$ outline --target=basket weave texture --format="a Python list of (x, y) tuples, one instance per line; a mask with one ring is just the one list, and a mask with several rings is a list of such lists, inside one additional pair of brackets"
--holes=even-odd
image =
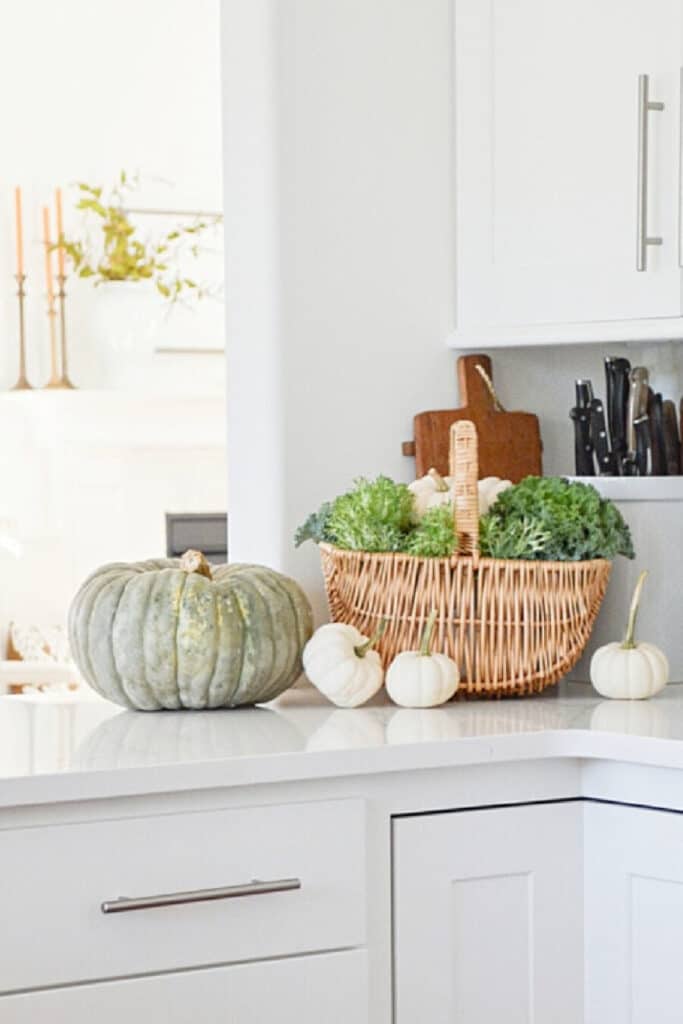
[(458, 695), (489, 697), (518, 696), (536, 693), (555, 683), (576, 664), (588, 640), (608, 584), (612, 563), (603, 559), (575, 562), (497, 560), (478, 555), (478, 474), (476, 429), (470, 421), (459, 421), (451, 427), (451, 473), (455, 478), (455, 512), (458, 535), (458, 552), (449, 558), (423, 558), (401, 553), (372, 553), (344, 550), (322, 543), (319, 547), (332, 621), (352, 624), (369, 636), (383, 619), (388, 625), (377, 647), (385, 666), (401, 651), (417, 649), (426, 620), (433, 609), (438, 610), (432, 650), (444, 652), (456, 661), (461, 677)]

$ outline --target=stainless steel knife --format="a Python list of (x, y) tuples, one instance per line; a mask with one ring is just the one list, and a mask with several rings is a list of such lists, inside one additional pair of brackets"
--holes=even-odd
[(628, 396), (627, 415), (627, 451), (634, 456), (637, 450), (635, 424), (638, 419), (647, 414), (647, 404), (649, 381), (649, 373), (646, 367), (634, 367), (630, 372), (629, 383), (630, 387)]
[(651, 468), (650, 458), (651, 452), (650, 427), (650, 422), (647, 413), (637, 418), (634, 425), (636, 439), (635, 462), (637, 475), (644, 476), (648, 474)]

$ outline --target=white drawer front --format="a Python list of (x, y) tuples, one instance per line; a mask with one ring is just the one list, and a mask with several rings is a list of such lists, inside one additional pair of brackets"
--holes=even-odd
[[(88, 980), (358, 946), (365, 943), (365, 810), (362, 801), (333, 801), (161, 816), (0, 832), (0, 901), (5, 939), (0, 964), (0, 992)], [(265, 881), (300, 878), (301, 889), (109, 914), (102, 913), (101, 903), (124, 897), (137, 898), (242, 885), (256, 879)]]
[(368, 1010), (366, 954), (362, 950), (269, 962), (210, 969), (139, 979), (109, 982), (19, 995), (0, 997), (0, 1020), (9, 1024), (135, 1024), (190, 1024), (195, 1021), (203, 1024), (368, 1024)]

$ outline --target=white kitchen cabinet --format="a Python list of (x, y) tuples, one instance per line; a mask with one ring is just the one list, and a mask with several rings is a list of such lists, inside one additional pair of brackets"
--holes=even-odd
[[(454, 97), (457, 266), (457, 328), (451, 342), (457, 346), (513, 343), (666, 337), (681, 331), (680, 218), (680, 127), (683, 6), (680, 0), (503, 0), (454, 0)], [(662, 244), (646, 246), (646, 270), (637, 270), (638, 196), (645, 196), (646, 235), (660, 237)], [(649, 75), (649, 100), (665, 107), (647, 112), (647, 140), (639, 138), (639, 76)]]
[(582, 804), (569, 802), (398, 818), (394, 825), (394, 869), (396, 1024), (451, 1024), (529, 1024), (533, 1021), (575, 1024), (583, 1019), (583, 912), (581, 856)]
[(114, 1024), (190, 1024), (265, 1024), (274, 1020), (281, 1024), (365, 1024), (368, 1020), (366, 954), (360, 950), (350, 952), (290, 959), (268, 963), (250, 964), (50, 990), (7, 997), (0, 1002), (0, 1019), (6, 1024)]
[[(265, 959), (365, 945), (365, 808), (360, 800), (336, 800), (199, 812), (16, 829), (3, 833), (0, 845), (0, 906), (13, 924), (12, 939), (0, 958), (0, 992), (224, 963)], [(47, 848), (52, 863), (61, 865), (59, 879), (41, 869)], [(272, 890), (261, 893), (250, 891), (255, 879), (272, 885)], [(136, 910), (130, 901), (151, 899), (157, 904)], [(113, 904), (116, 910), (104, 913), (103, 904)], [(235, 898), (234, 887), (248, 890)], [(186, 897), (174, 903), (176, 893)]]
[[(683, 1019), (677, 982), (683, 938), (683, 696), (672, 686), (649, 703), (601, 702), (580, 687), (563, 687), (558, 696), (519, 701), (462, 703), (420, 711), (379, 706), (343, 712), (300, 703), (301, 695), (265, 711), (176, 715), (165, 719), (122, 712), (93, 728), (91, 745), (72, 772), (49, 772), (38, 749), (39, 774), (3, 778), (0, 788), (0, 1024), (272, 1024), (678, 1024)], [(256, 893), (250, 881), (298, 879), (302, 886)], [(102, 902), (126, 899), (124, 911), (102, 913)], [(283, 750), (282, 725), (291, 729), (290, 747)], [(676, 808), (666, 811), (632, 806), (635, 802)], [(215, 893), (236, 884), (249, 892)]]
[(585, 906), (586, 1024), (679, 1024), (683, 1016), (680, 991), (681, 952), (683, 948), (683, 814), (597, 803), (585, 807)]

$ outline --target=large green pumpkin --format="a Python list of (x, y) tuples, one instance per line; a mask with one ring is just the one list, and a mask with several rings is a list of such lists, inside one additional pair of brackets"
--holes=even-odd
[(199, 552), (187, 552), (184, 558), (104, 565), (90, 576), (77, 592), (69, 612), (69, 637), (73, 657), (86, 681), (101, 695), (121, 705), (142, 710), (232, 707), (271, 700), (292, 685), (302, 671), (301, 653), (312, 632), (311, 606), (299, 586), (291, 579), (262, 566), (235, 564), (211, 568)]

